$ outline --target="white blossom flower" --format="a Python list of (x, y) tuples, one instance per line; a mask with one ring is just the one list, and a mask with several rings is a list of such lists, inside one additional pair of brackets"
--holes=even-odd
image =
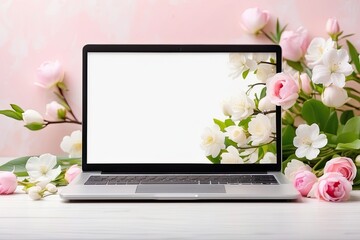
[(277, 159), (275, 154), (271, 152), (267, 152), (264, 156), (263, 159), (260, 160), (260, 163), (272, 164), (277, 162)]
[(44, 177), (45, 178), (49, 179), (50, 181), (55, 180), (57, 176), (61, 173), (61, 166), (58, 166), (58, 167), (54, 169), (55, 165), (56, 167), (57, 161), (56, 156), (46, 153), (48, 154), (44, 154), (39, 157), (33, 157), (29, 158), (27, 162), (25, 167), (32, 181), (45, 181)]
[(345, 77), (351, 74), (353, 70), (352, 66), (348, 63), (349, 57), (347, 51), (343, 49), (335, 50), (337, 49), (331, 49), (324, 54), (322, 64), (316, 65), (313, 69), (313, 74), (312, 79), (314, 83), (318, 84), (322, 84), (327, 87), (333, 84), (339, 87), (344, 87), (345, 83)]
[(258, 160), (258, 156), (259, 152), (258, 153), (258, 148), (250, 148), (248, 149), (247, 149), (243, 151), (239, 154), (242, 159), (243, 159), (244, 163), (254, 163)]
[(23, 122), (24, 121), (26, 125), (34, 123), (43, 124), (44, 124), (44, 120), (41, 114), (38, 112), (34, 110), (28, 109), (30, 110), (27, 110), (22, 114), (23, 118)]
[(292, 159), (287, 165), (284, 171), (285, 176), (290, 180), (293, 181), (297, 173), (297, 172), (301, 171), (305, 171), (306, 170), (310, 171), (312, 170), (310, 166), (303, 163), (303, 162), (296, 159)]
[(74, 158), (81, 157), (82, 155), (82, 132), (79, 130), (72, 132), (70, 136), (65, 136), (62, 141), (60, 145), (61, 148), (64, 152), (69, 153), (69, 157)]
[(236, 164), (243, 163), (243, 159), (239, 156), (239, 153), (237, 149), (233, 146), (228, 146), (226, 150), (228, 151), (221, 154), (221, 163), (224, 164)]
[(319, 131), (319, 126), (314, 123), (310, 126), (306, 124), (304, 124), (299, 125), (299, 126), (296, 130), (296, 135), (293, 141), (294, 146), (298, 148), (295, 152), (295, 155), (300, 158), (305, 157), (307, 158), (305, 159), (311, 160), (317, 157), (320, 152), (319, 148), (320, 148), (324, 147), (327, 143), (327, 139), (325, 134), (319, 134), (320, 130)]
[(38, 186), (35, 186), (28, 189), (28, 194), (31, 199), (35, 200), (39, 200), (41, 199), (43, 195), (42, 192), (42, 188)]
[(259, 144), (268, 142), (270, 139), (271, 131), (272, 127), (270, 119), (265, 115), (263, 114), (257, 114), (256, 117), (252, 118), (248, 125), (248, 132), (250, 133), (249, 142), (253, 141), (252, 142), (253, 147), (254, 146), (259, 145)]
[(269, 64), (263, 63), (265, 64), (259, 64), (256, 71), (256, 76), (259, 81), (263, 83), (266, 83), (267, 79), (268, 79), (276, 74), (276, 72), (275, 65)]
[(244, 92), (240, 91), (238, 94), (230, 98), (230, 99), (227, 103), (226, 110), (231, 117), (232, 120), (236, 121), (244, 119), (253, 114), (255, 106), (254, 100), (249, 97)]
[(256, 69), (257, 65), (256, 61), (252, 59), (252, 58), (251, 54), (247, 53), (230, 53), (229, 56), (229, 62), (231, 66), (232, 73), (229, 75), (234, 79), (240, 76), (245, 70), (253, 71)]
[(319, 64), (322, 64), (322, 60), (325, 53), (329, 51), (331, 49), (335, 49), (335, 43), (330, 37), (327, 41), (323, 38), (317, 37), (312, 40), (307, 50), (305, 57), (306, 62), (309, 67), (312, 68)]
[(237, 143), (237, 146), (241, 147), (242, 145), (246, 144), (247, 140), (247, 137), (243, 128), (235, 125), (234, 126), (230, 126), (226, 128), (225, 129), (225, 136), (229, 137), (229, 139)]
[(201, 137), (202, 139), (201, 147), (205, 152), (206, 156), (210, 155), (214, 158), (218, 156), (221, 150), (221, 149), (225, 149), (225, 143), (224, 145), (225, 137), (225, 136), (223, 132), (221, 132), (219, 126), (213, 124), (212, 128), (209, 127), (205, 129)]

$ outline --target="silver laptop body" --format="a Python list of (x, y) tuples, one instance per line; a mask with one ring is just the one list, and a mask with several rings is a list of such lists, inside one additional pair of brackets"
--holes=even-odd
[[(275, 45), (86, 45), (83, 49), (83, 144), (82, 173), (59, 193), (64, 200), (293, 200), (298, 198), (299, 194), (281, 172), (281, 111), (278, 106), (261, 112), (258, 108), (258, 102), (264, 95), (266, 78), (281, 71), (281, 48)], [(257, 100), (253, 102), (244, 96)]]

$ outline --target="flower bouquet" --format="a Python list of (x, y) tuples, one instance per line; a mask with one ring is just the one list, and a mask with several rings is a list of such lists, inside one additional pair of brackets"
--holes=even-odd
[[(49, 154), (44, 154), (38, 157), (22, 157), (11, 161), (1, 166), (0, 167), (0, 194), (9, 194), (13, 193), (18, 185), (23, 186), (23, 189), (32, 199), (37, 200), (57, 192), (57, 186), (65, 186), (75, 178), (81, 171), (80, 164), (81, 166), (82, 140), (82, 135), (80, 129), (74, 132), (69, 136), (65, 136), (60, 145), (61, 149), (65, 152), (69, 154), (68, 158), (59, 157)], [(76, 124), (81, 125), (81, 122), (76, 117), (66, 99), (65, 94), (68, 90), (64, 82), (64, 72), (59, 62), (44, 62), (38, 69), (36, 85), (46, 89), (53, 90), (59, 101), (53, 101), (46, 105), (46, 119), (37, 111), (30, 109), (25, 111), (19, 106), (15, 104), (10, 104), (12, 109), (0, 110), (0, 114), (19, 121), (23, 121), (25, 127), (30, 130), (37, 131), (54, 124)]]
[(241, 18), (243, 28), (256, 37), (264, 36), (273, 43), (278, 44), (282, 47), (283, 57), (283, 73), (272, 74), (270, 70), (255, 68), (248, 64), (252, 58), (245, 60), (241, 75), (244, 80), (250, 72), (257, 74), (257, 71), (268, 72), (266, 83), (266, 94), (261, 94), (257, 100), (257, 108), (261, 108), (261, 102), (282, 106), (282, 123), (283, 167), (285, 174), (293, 183), (303, 196), (314, 197), (329, 201), (340, 201), (348, 199), (351, 188), (360, 189), (360, 176), (357, 170), (360, 166), (360, 118), (359, 114), (360, 90), (360, 60), (359, 53), (350, 40), (346, 40), (354, 34), (345, 34), (340, 29), (338, 20), (331, 18), (326, 22), (326, 30), (330, 38), (326, 39), (319, 37), (309, 38), (307, 30), (301, 27), (294, 31), (289, 31), (277, 20), (274, 32), (266, 32), (264, 28), (269, 20), (269, 13), (256, 8), (251, 8), (244, 11)]

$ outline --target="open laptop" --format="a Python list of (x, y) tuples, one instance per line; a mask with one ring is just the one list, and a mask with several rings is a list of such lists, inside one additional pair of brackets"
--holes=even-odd
[(281, 71), (281, 47), (274, 45), (86, 45), (83, 50), (83, 173), (59, 194), (64, 200), (163, 200), (270, 199), (296, 199), (300, 195), (281, 173), (281, 111), (279, 107), (262, 111), (258, 107), (258, 102), (265, 94), (265, 83), (267, 78)]

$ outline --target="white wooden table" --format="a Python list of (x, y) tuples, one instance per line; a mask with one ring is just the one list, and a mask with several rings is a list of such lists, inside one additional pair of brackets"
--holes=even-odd
[(302, 199), (297, 202), (92, 202), (70, 203), (63, 202), (58, 195), (51, 196), (39, 201), (32, 200), (18, 188), (16, 194), (5, 196), (0, 196), (0, 239), (155, 239), (275, 239), (360, 239), (360, 191), (353, 191), (350, 201), (342, 203), (331, 203), (323, 202), (313, 199)]

